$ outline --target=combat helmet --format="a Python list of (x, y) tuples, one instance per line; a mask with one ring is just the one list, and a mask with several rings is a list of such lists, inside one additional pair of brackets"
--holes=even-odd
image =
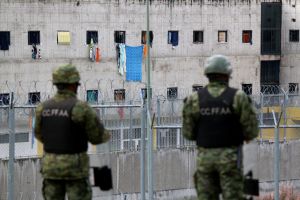
[(68, 64), (59, 67), (53, 71), (52, 75), (53, 83), (54, 85), (59, 84), (69, 84), (78, 83), (80, 80), (80, 76), (78, 71), (75, 66), (71, 65), (72, 64)]
[(231, 64), (226, 56), (222, 55), (213, 55), (207, 59), (204, 68), (205, 66), (204, 73), (205, 75), (212, 74), (222, 74), (230, 76), (230, 75), (232, 72)]

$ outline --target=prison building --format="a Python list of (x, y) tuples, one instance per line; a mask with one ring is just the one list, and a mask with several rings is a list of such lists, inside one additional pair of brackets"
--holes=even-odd
[[(243, 90), (255, 99), (259, 99), (260, 94), (278, 94), (283, 89), (286, 94), (298, 95), (300, 53), (299, 32), (300, 8), (295, 0), (235, 0), (231, 1), (199, 0), (150, 0), (150, 10), (149, 50), (145, 46), (147, 38), (146, 27), (146, 1), (134, 0), (121, 1), (117, 0), (81, 0), (75, 1), (1, 0), (0, 8), (0, 106), (6, 106), (9, 102), (10, 93), (14, 92), (14, 99), (17, 105), (35, 105), (54, 94), (55, 89), (51, 81), (51, 73), (54, 67), (69, 63), (76, 65), (81, 73), (81, 85), (78, 92), (78, 97), (92, 104), (113, 104), (141, 102), (146, 96), (147, 73), (146, 58), (150, 50), (151, 93), (153, 101), (153, 108), (157, 113), (159, 99), (170, 104), (160, 107), (161, 116), (173, 116), (176, 122), (180, 123), (181, 104), (174, 101), (182, 102), (183, 98), (207, 84), (207, 78), (203, 75), (205, 59), (214, 54), (224, 54), (231, 60), (233, 71), (230, 85)], [(18, 141), (27, 141), (27, 145), (36, 145), (32, 139), (31, 120), (32, 112), (29, 108), (26, 112), (20, 111), (18, 116), (22, 122), (16, 128)], [(117, 148), (129, 146), (124, 137), (126, 131), (111, 127), (116, 140), (124, 139), (124, 143), (117, 142)], [(116, 112), (99, 110), (99, 114), (103, 111), (109, 121), (114, 118), (108, 114), (115, 113), (116, 120), (127, 116), (131, 113), (120, 109)], [(7, 129), (8, 121), (8, 113), (4, 111), (0, 117), (3, 124), (1, 131)], [(9, 136), (3, 131), (1, 142), (6, 144)], [(122, 51), (127, 48), (126, 63)], [(139, 121), (138, 110), (133, 112)], [(172, 144), (178, 144), (179, 140), (175, 139)], [(138, 147), (138, 141), (134, 141), (134, 146)], [(174, 132), (174, 137), (180, 133)], [(132, 69), (133, 64), (136, 68)]]
[[(150, 7), (151, 81), (154, 96), (161, 95), (167, 97), (170, 90), (178, 97), (182, 97), (193, 91), (193, 85), (204, 86), (208, 80), (203, 76), (204, 60), (212, 54), (223, 54), (229, 57), (232, 63), (233, 69), (231, 85), (243, 89), (248, 93), (256, 94), (266, 90), (266, 85), (283, 86), (291, 92), (298, 91), (299, 61), (299, 22), (299, 5), (294, 1), (287, 0), (279, 1), (261, 1), (247, 0), (219, 1), (209, 0), (163, 1), (153, 0)], [(126, 72), (119, 74), (118, 44), (124, 44), (130, 46), (140, 46), (146, 44), (146, 1), (131, 0), (129, 1), (105, 0), (88, 1), (44, 1), (6, 0), (0, 2), (0, 46), (1, 92), (6, 93), (12, 90), (13, 86), (27, 94), (34, 92), (41, 92), (41, 97), (45, 98), (51, 91), (51, 71), (54, 67), (67, 63), (72, 63), (79, 67), (85, 87), (85, 91), (96, 90), (104, 97), (113, 99), (115, 89), (125, 89), (126, 97), (130, 99), (136, 98), (146, 83), (146, 56), (143, 56), (140, 77), (137, 82), (127, 80)], [(91, 52), (98, 55), (97, 61), (89, 59), (91, 40), (95, 50)]]

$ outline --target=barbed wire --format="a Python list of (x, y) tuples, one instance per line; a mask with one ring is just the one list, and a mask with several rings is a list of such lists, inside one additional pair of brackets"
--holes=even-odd
[[(126, 94), (124, 100), (122, 95), (118, 94), (109, 98), (104, 95), (94, 100), (94, 95), (99, 95), (105, 88), (113, 94), (115, 90), (113, 80), (107, 81), (102, 85), (101, 81), (95, 82), (90, 80), (83, 82), (79, 89), (78, 96), (92, 104), (107, 129), (111, 131), (112, 137), (111, 142), (112, 150), (138, 148), (138, 140), (141, 133), (141, 121), (143, 109), (144, 98), (128, 98), (132, 96)], [(3, 145), (1, 146), (3, 155), (7, 155), (7, 148), (9, 128), (9, 99), (4, 95), (9, 94), (8, 87), (12, 91), (16, 91), (15, 105), (15, 130), (20, 141), (28, 141), (24, 143), (18, 141), (17, 153), (21, 155), (36, 155), (35, 149), (32, 130), (35, 105), (31, 106), (27, 106), (27, 104), (36, 104), (52, 96), (56, 90), (50, 80), (42, 85), (40, 82), (31, 82), (25, 83), (21, 82), (17, 82), (16, 87), (9, 87), (12, 85), (7, 82), (0, 87), (0, 102), (2, 106), (0, 106), (0, 134)], [(300, 108), (300, 96), (295, 93), (290, 93), (282, 88), (271, 86), (269, 91), (279, 91), (273, 95), (269, 92), (265, 94), (249, 95), (252, 99), (253, 103), (257, 109), (257, 117), (260, 125), (274, 125), (274, 121), (272, 113), (274, 110), (278, 119), (281, 111), (283, 113), (281, 123), (289, 125), (294, 125), (299, 123), (300, 118), (299, 114)], [(164, 125), (177, 126), (182, 124), (182, 117), (183, 99), (193, 92), (185, 88), (173, 89), (168, 91), (162, 88), (152, 95), (151, 119), (154, 119), (156, 125)], [(159, 148), (171, 147), (179, 145), (178, 141), (183, 141), (182, 145), (191, 145), (182, 138), (178, 138), (179, 134), (178, 130), (157, 130), (157, 144)], [(298, 138), (297, 129), (284, 130), (284, 137)], [(140, 87), (135, 85), (127, 88), (123, 85), (126, 90), (131, 90), (135, 92), (140, 92)], [(262, 132), (260, 139), (271, 138), (268, 131)], [(40, 95), (35, 96), (35, 92), (40, 91), (41, 84), (47, 92), (41, 92)], [(96, 85), (89, 91), (89, 82)], [(131, 104), (136, 106), (134, 107), (127, 106)], [(121, 142), (121, 135), (124, 136)], [(106, 107), (101, 107), (102, 103)], [(31, 100), (27, 100), (30, 96)]]
[[(116, 92), (122, 92), (121, 99), (124, 101), (141, 101), (143, 97), (143, 89), (145, 94), (146, 84), (144, 83), (133, 83), (118, 79), (95, 79), (93, 80), (82, 80), (79, 88), (78, 89), (78, 98), (84, 100), (93, 100), (95, 104), (106, 102), (114, 102), (121, 97), (116, 97)], [(0, 104), (7, 103), (8, 99), (9, 93), (14, 92), (14, 100), (15, 104), (23, 105), (26, 104), (33, 104), (48, 99), (56, 93), (56, 89), (51, 80), (43, 81), (31, 80), (33, 81), (15, 81), (17, 82), (7, 81), (0, 81)], [(264, 98), (271, 96), (297, 95), (299, 91), (298, 84), (289, 84), (287, 85), (261, 85), (258, 93), (253, 93), (252, 85), (243, 85), (241, 89), (247, 94), (251, 96), (264, 96)], [(183, 99), (188, 95), (192, 94), (193, 90), (192, 88), (184, 88), (179, 86), (169, 88), (159, 87), (155, 87), (152, 93), (152, 98), (159, 98), (163, 100), (170, 99)]]

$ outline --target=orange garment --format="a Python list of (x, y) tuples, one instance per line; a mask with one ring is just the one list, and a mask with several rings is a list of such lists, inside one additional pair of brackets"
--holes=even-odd
[(147, 45), (143, 45), (143, 57), (146, 58), (147, 57), (147, 53), (148, 49), (147, 50)]
[(96, 62), (99, 62), (101, 58), (100, 50), (101, 49), (97, 47), (96, 50)]

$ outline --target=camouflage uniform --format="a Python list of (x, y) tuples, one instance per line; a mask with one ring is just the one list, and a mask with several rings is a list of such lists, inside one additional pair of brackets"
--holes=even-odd
[[(210, 148), (198, 147), (197, 165), (197, 169), (194, 176), (194, 180), (198, 198), (200, 200), (219, 200), (219, 193), (222, 193), (223, 200), (238, 200), (243, 199), (243, 181), (242, 170), (241, 147), (232, 146), (234, 147), (218, 148)], [(234, 97), (233, 104), (233, 110), (239, 117), (239, 121), (242, 127), (245, 142), (254, 139), (258, 133), (258, 126), (255, 111), (247, 95), (241, 91), (237, 91)], [(183, 133), (184, 137), (190, 140), (196, 140), (197, 136), (195, 130), (200, 117), (199, 98), (202, 98), (196, 93), (195, 93), (185, 99), (183, 110)], [(210, 82), (207, 86), (208, 91), (213, 98), (220, 96), (227, 87), (228, 85), (217, 82)]]
[[(67, 194), (69, 200), (88, 200), (92, 199), (91, 187), (88, 179), (89, 175), (89, 158), (86, 152), (74, 154), (57, 154), (44, 152), (41, 167), (41, 173), (44, 179), (42, 191), (45, 200), (61, 200), (65, 199), (65, 194)], [(100, 122), (94, 110), (85, 102), (78, 100), (77, 101), (72, 110), (71, 114), (71, 118), (73, 122), (82, 126), (85, 132), (81, 134), (86, 134), (89, 142), (93, 144), (99, 144), (108, 141), (109, 135)], [(41, 103), (36, 110), (35, 137), (41, 142), (43, 143), (43, 134), (41, 131), (43, 126), (42, 121), (43, 103)], [(75, 93), (66, 89), (64, 90), (59, 90), (52, 99), (58, 103), (67, 99), (76, 97)], [(64, 69), (65, 66), (59, 69)]]

